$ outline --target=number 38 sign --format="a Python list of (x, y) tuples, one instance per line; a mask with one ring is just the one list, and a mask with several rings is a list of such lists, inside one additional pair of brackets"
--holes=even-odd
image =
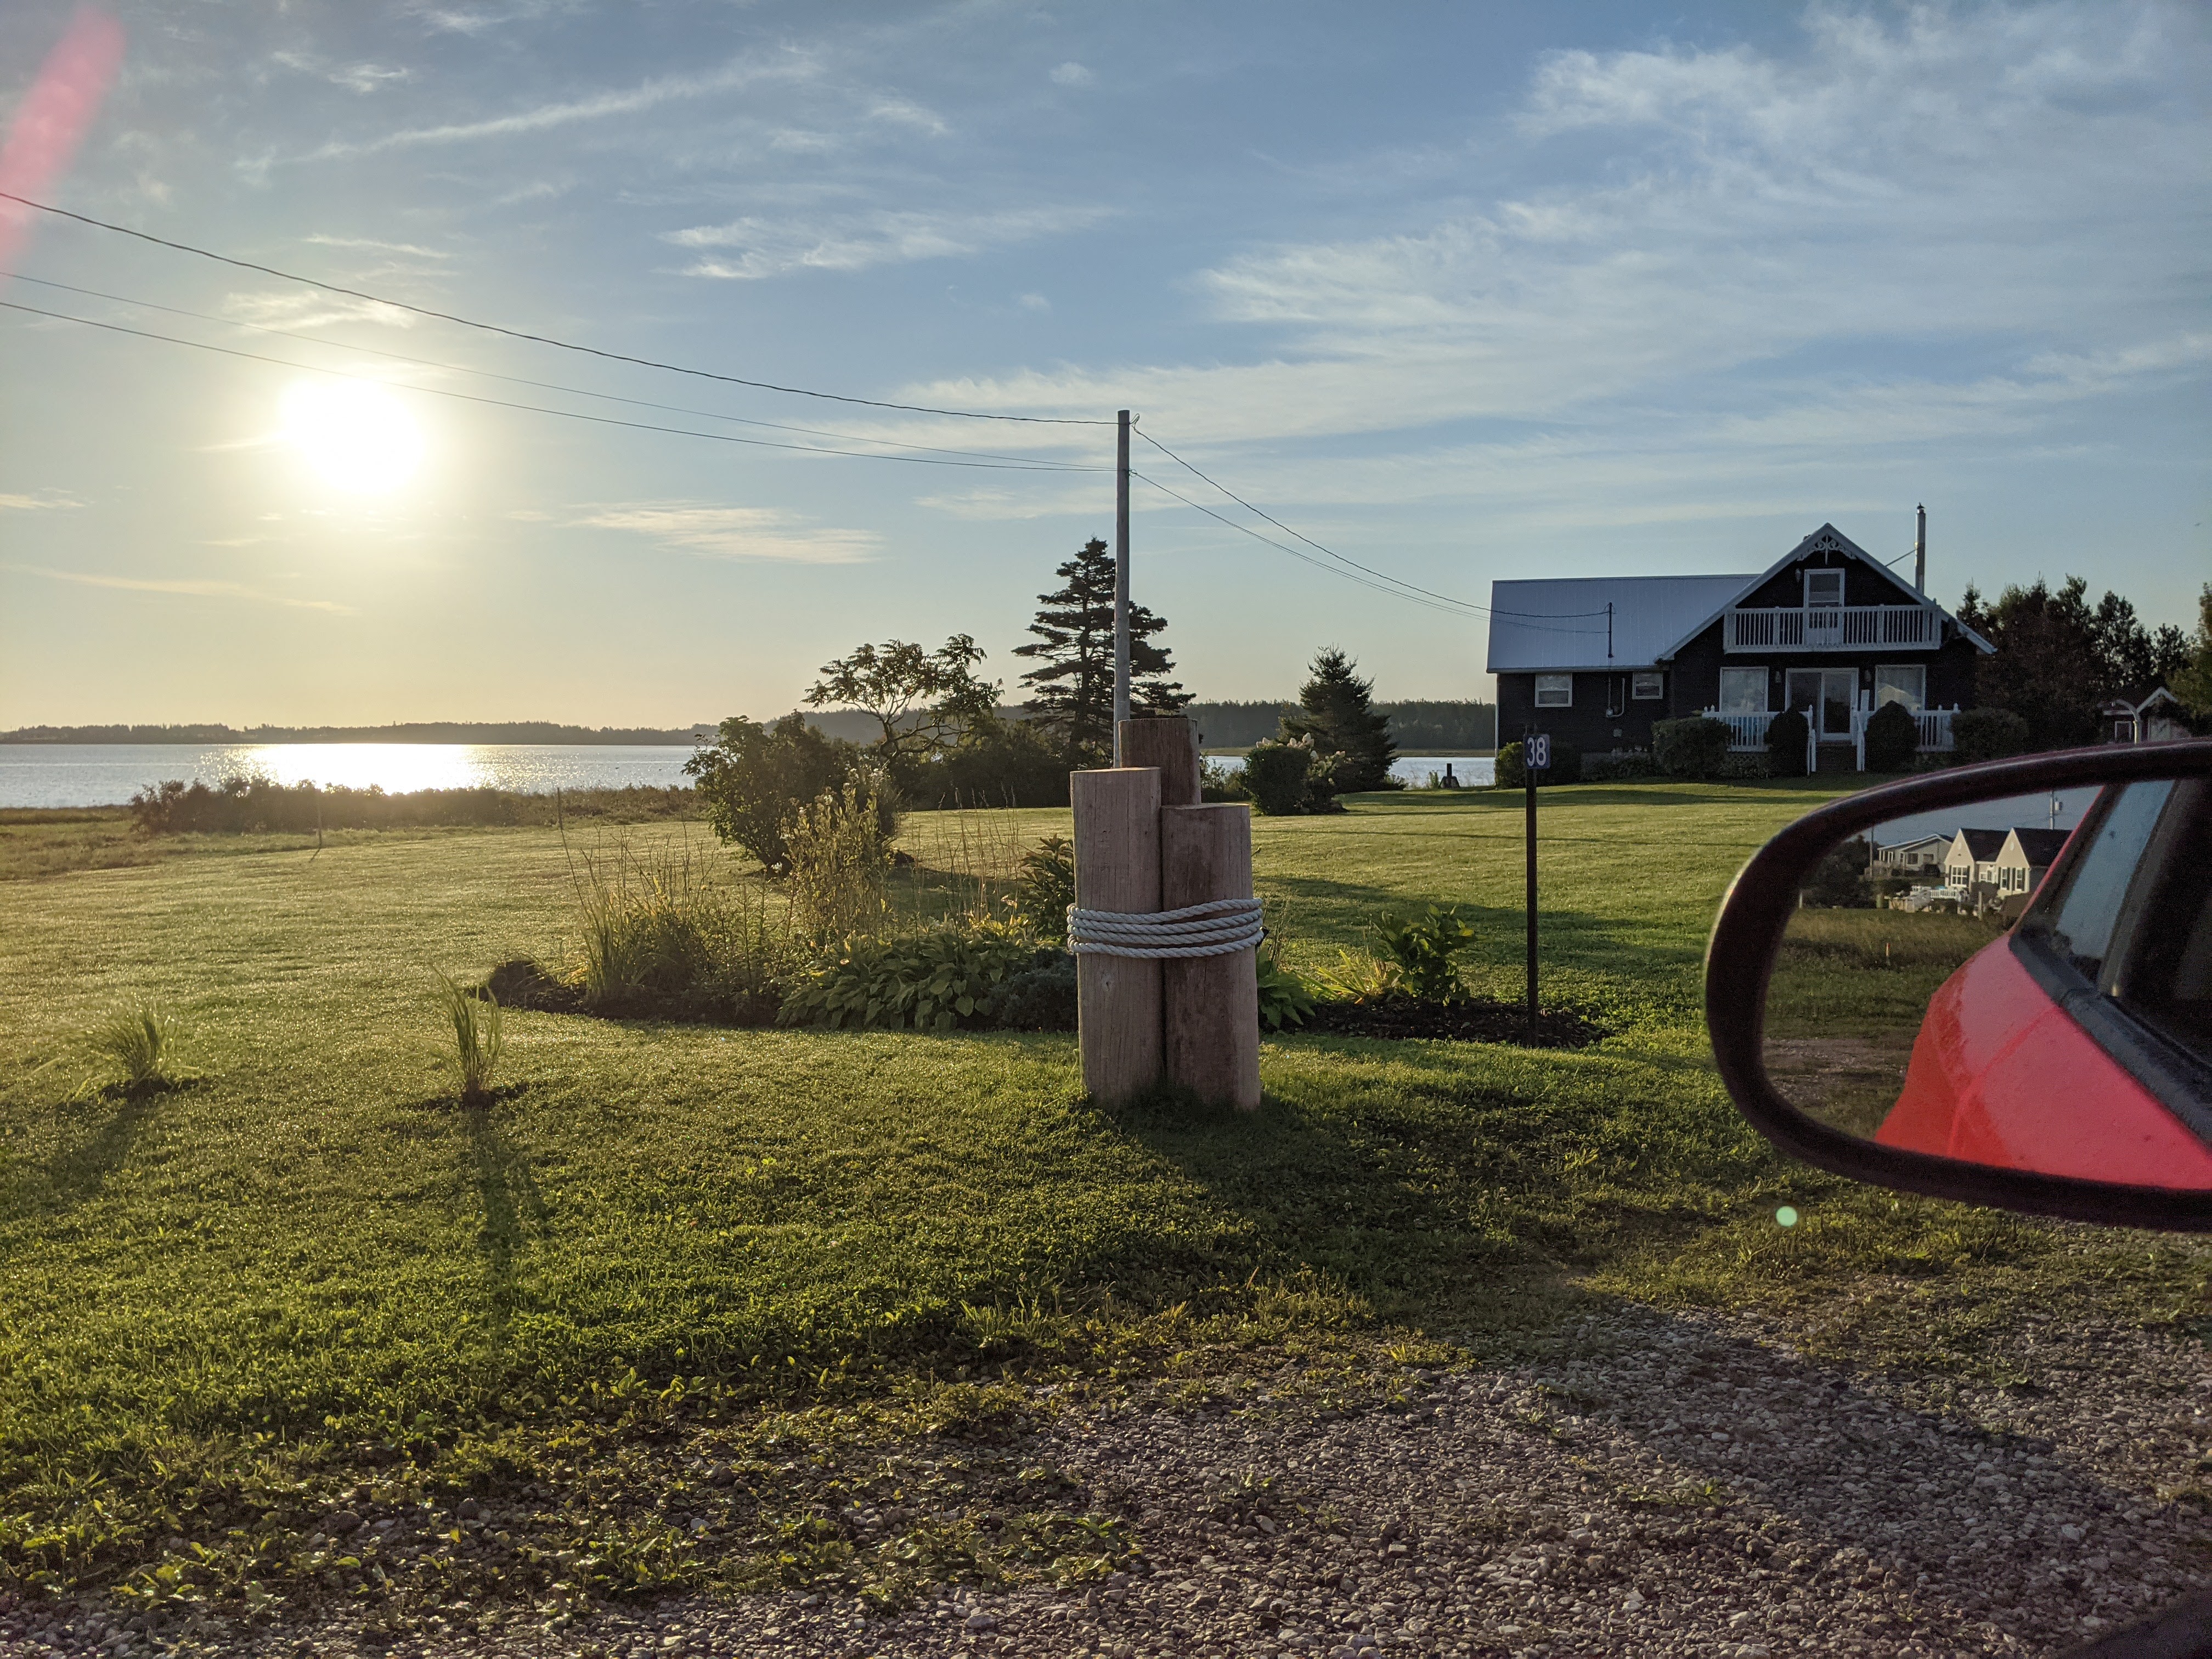
[(1526, 738), (1525, 766), (1531, 770), (1547, 770), (1551, 763), (1551, 741), (1547, 733), (1534, 733)]

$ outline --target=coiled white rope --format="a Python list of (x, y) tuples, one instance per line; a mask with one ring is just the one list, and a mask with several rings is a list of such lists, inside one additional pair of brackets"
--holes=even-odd
[(1263, 937), (1261, 903), (1257, 898), (1218, 900), (1158, 913), (1122, 913), (1070, 908), (1067, 913), (1069, 947), (1072, 952), (1153, 959), (1187, 959), (1228, 954), (1257, 946)]

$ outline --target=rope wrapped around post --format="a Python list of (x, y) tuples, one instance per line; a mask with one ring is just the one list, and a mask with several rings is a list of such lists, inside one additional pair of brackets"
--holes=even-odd
[(1071, 906), (1067, 913), (1069, 948), (1072, 952), (1151, 959), (1188, 959), (1224, 955), (1256, 947), (1263, 938), (1261, 902), (1256, 898), (1231, 898), (1148, 914), (1084, 909)]

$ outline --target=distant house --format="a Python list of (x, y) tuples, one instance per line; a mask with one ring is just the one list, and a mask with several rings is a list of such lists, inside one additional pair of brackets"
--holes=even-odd
[(2100, 721), (2105, 742), (2127, 744), (2173, 740), (2191, 736), (2181, 703), (2162, 684), (2148, 683), (2127, 688), (2100, 708)]
[(1908, 841), (1876, 847), (1871, 860), (1870, 873), (1878, 878), (1905, 878), (1929, 874), (1942, 868), (1954, 838), (1948, 836), (1931, 835)]
[(1898, 702), (1916, 715), (1923, 752), (1951, 748), (1950, 714), (1973, 703), (1973, 662), (1995, 647), (1830, 526), (1825, 524), (1761, 574), (1516, 580), (1493, 582), (1487, 667), (1498, 680), (1499, 741), (1539, 729), (1587, 754), (1648, 750), (1656, 720), (1710, 713), (1731, 726), (1735, 750), (1764, 751), (1772, 715), (1785, 708), (1809, 714), (1811, 756), (1820, 770), (1864, 769), (1864, 723), (1881, 704)]
[(1988, 829), (1960, 829), (1954, 837), (1944, 863), (1945, 883), (1962, 893), (1962, 902), (1978, 911), (1996, 896), (1996, 872), (1997, 857), (2007, 843), (2010, 831)]
[(1982, 914), (1994, 909), (2015, 917), (2040, 884), (2070, 832), (2054, 829), (2019, 826), (2006, 830), (1962, 828), (1952, 839), (1942, 865), (1946, 884), (1960, 890), (1961, 908)]

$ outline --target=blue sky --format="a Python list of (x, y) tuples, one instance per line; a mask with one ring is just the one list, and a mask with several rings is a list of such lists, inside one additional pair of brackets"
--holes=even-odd
[[(611, 349), (871, 398), (1031, 416), (1109, 419), (1116, 407), (1236, 491), (1328, 546), (1433, 591), (1481, 603), (1496, 577), (1759, 568), (1825, 520), (1885, 557), (1910, 547), (1914, 503), (1928, 503), (1936, 595), (2077, 571), (2182, 623), (2212, 567), (2208, 510), (2212, 24), (2196, 5), (1878, 6), (924, 6), (184, 3), (121, 4), (125, 67), (58, 196), (67, 207), (351, 287)], [(379, 378), (422, 447), (419, 468), (382, 492), (338, 488), (283, 431), (297, 371), (0, 311), (0, 724), (178, 720), (286, 722), (526, 717), (659, 725), (790, 708), (822, 661), (863, 640), (974, 633), (1002, 676), (1054, 563), (1111, 526), (1111, 477), (829, 459), (595, 425), (441, 396), (453, 392), (776, 439), (712, 415), (1096, 467), (1111, 461), (1109, 429), (919, 417), (757, 392), (532, 347), (46, 220), (0, 299)], [(1282, 695), (1318, 645), (1343, 645), (1389, 697), (1486, 696), (1482, 620), (1393, 599), (1295, 561), (1139, 484), (1134, 571), (1190, 688), (1208, 697)], [(27, 91), (74, 7), (20, 0), (0, 11), (0, 121)], [(1237, 509), (1140, 444), (1139, 469), (1237, 518)], [(680, 404), (695, 416), (627, 409), (580, 392)]]

